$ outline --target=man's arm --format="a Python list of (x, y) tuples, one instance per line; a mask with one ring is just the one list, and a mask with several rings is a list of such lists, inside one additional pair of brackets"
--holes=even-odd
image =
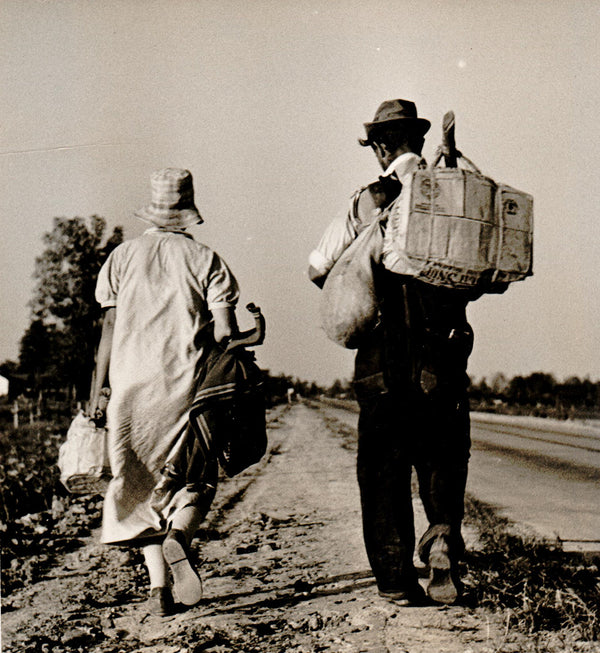
[(320, 272), (311, 265), (309, 265), (308, 274), (310, 281), (317, 285), (321, 289), (323, 288), (327, 275)]
[(310, 280), (321, 289), (330, 270), (345, 250), (353, 241), (358, 233), (357, 217), (355, 213), (359, 190), (352, 198), (350, 210), (343, 214), (338, 215), (327, 227), (316, 249), (310, 253), (308, 275)]
[(106, 310), (103, 321), (102, 327), (102, 331), (96, 358), (96, 366), (92, 380), (92, 384), (87, 412), (90, 417), (94, 417), (99, 406), (100, 396), (101, 391), (108, 377), (116, 313), (116, 307), (111, 307)]

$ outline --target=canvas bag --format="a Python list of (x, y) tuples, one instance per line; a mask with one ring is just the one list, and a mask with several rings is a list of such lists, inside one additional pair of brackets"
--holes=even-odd
[(383, 228), (380, 220), (376, 219), (367, 228), (363, 230), (339, 258), (329, 273), (322, 289), (320, 305), (321, 324), (328, 338), (346, 348), (353, 349), (358, 347), (362, 336), (372, 328), (377, 318), (378, 304), (373, 281), (373, 265), (381, 260), (383, 245)]
[(60, 480), (69, 492), (76, 494), (103, 494), (111, 476), (107, 443), (107, 430), (103, 428), (98, 428), (92, 420), (80, 411), (73, 420), (68, 430), (66, 440), (59, 448), (58, 466), (60, 470)]

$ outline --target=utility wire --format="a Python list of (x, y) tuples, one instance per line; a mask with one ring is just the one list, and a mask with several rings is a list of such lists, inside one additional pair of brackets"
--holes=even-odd
[(12, 155), (33, 153), (65, 151), (73, 149), (79, 149), (97, 147), (116, 147), (126, 145), (132, 145), (136, 144), (135, 142), (127, 143), (118, 142), (120, 143), (93, 143), (77, 145), (60, 146), (45, 148), (37, 148), (18, 150), (1, 151), (0, 156), (8, 156)]

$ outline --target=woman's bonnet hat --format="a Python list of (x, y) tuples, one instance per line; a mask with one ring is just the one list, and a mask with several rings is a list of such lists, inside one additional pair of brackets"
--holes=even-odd
[(151, 203), (133, 214), (138, 218), (162, 228), (183, 228), (202, 223), (203, 220), (194, 202), (194, 192), (192, 175), (188, 170), (177, 168), (165, 168), (153, 173), (151, 177)]

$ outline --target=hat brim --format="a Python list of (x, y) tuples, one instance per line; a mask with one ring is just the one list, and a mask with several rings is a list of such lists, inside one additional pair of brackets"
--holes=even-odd
[(424, 135), (429, 131), (431, 124), (429, 120), (422, 118), (413, 118), (408, 117), (404, 118), (394, 118), (389, 120), (383, 121), (364, 123), (364, 125), (367, 135), (367, 139), (359, 138), (358, 140), (361, 145), (366, 147), (372, 144), (370, 137), (371, 132), (393, 125), (395, 122), (399, 127), (402, 122), (402, 126), (417, 131), (422, 135)]
[(162, 212), (158, 212), (154, 206), (150, 205), (134, 212), (134, 216), (139, 219), (159, 227), (168, 228), (184, 228), (205, 222), (196, 207), (174, 211)]

